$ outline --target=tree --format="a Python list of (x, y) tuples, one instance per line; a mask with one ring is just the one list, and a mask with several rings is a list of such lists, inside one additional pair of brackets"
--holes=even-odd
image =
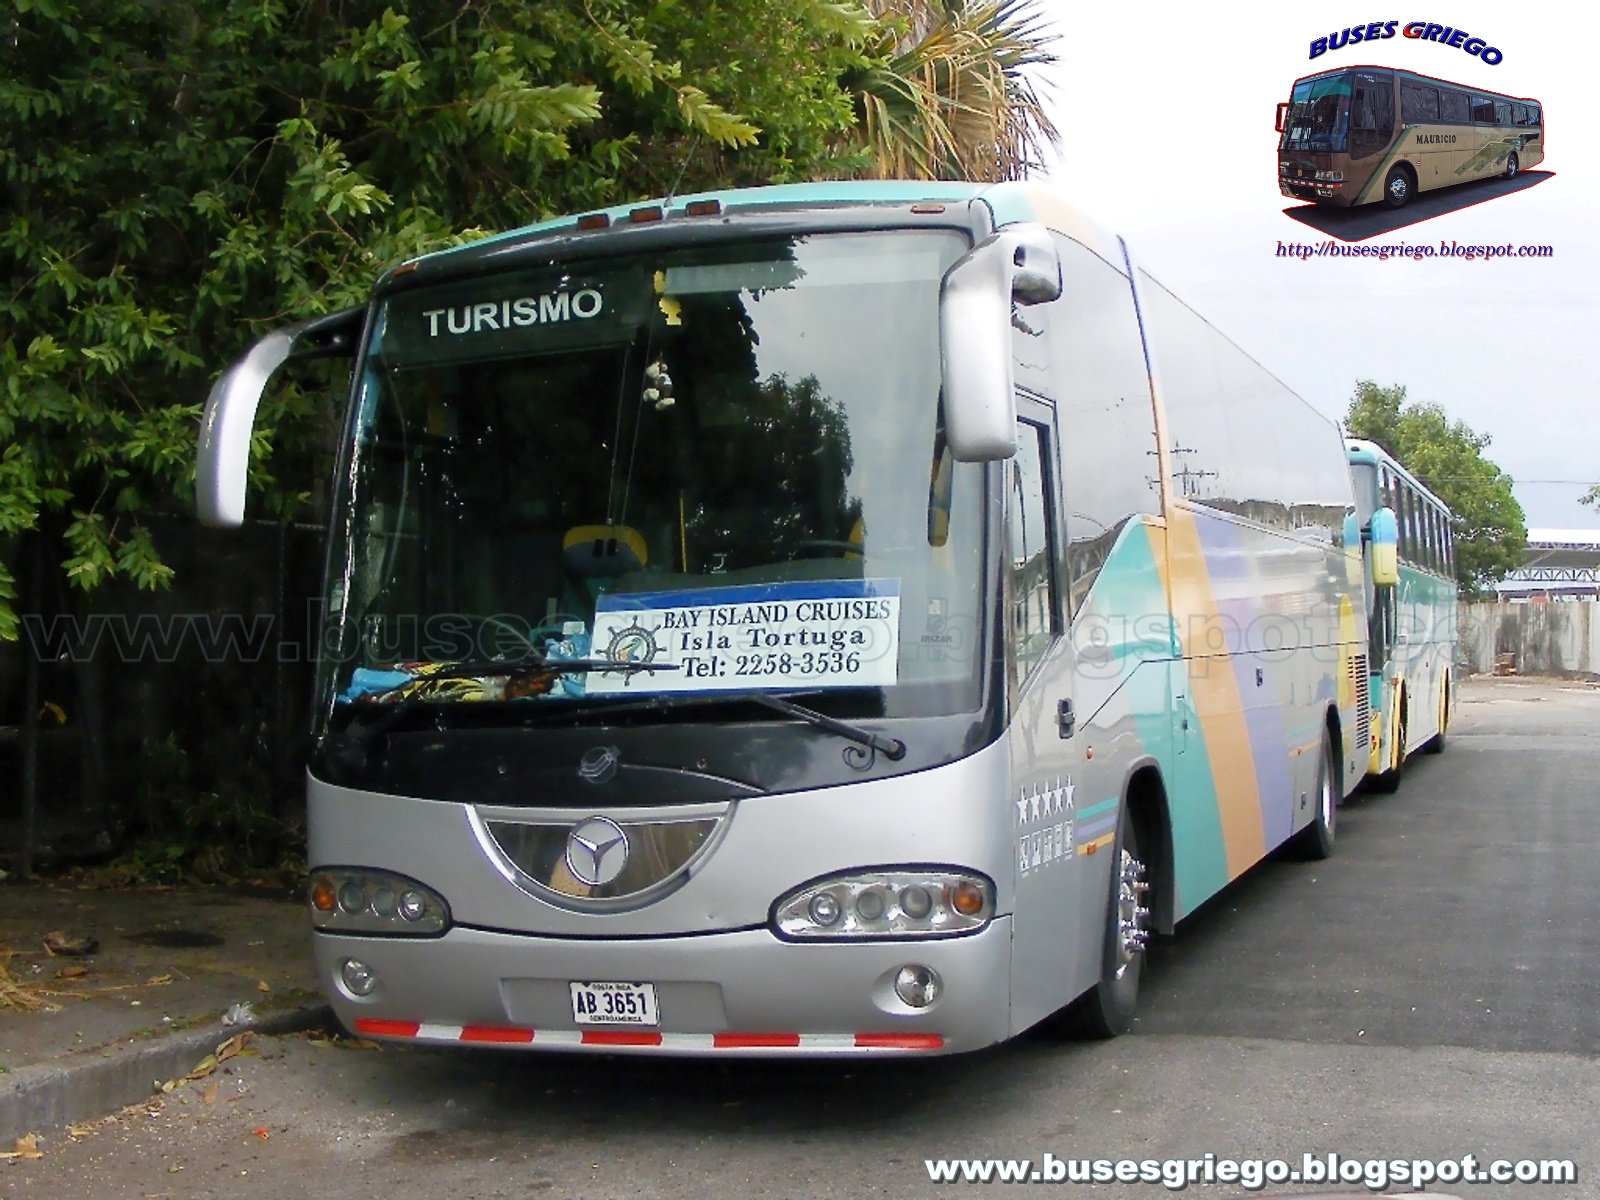
[[(155, 589), (170, 576), (147, 531), (153, 510), (188, 507), (198, 406), (215, 371), (265, 326), (358, 303), (382, 268), (418, 254), (543, 217), (677, 191), (866, 173), (995, 178), (1019, 173), (1050, 128), (1022, 71), (1043, 60), (1028, 0), (881, 0), (874, 13), (845, 0), (483, 0), (467, 7), (441, 0), (265, 0), (151, 4), (141, 0), (16, 0), (0, 32), (0, 355), (0, 640), (16, 637), (14, 560), (21, 533), (39, 530), (75, 585), (86, 591), (118, 576)], [(319, 431), (331, 420), (331, 393), (291, 383), (267, 398), (258, 417), (252, 481), (260, 511), (284, 517), (308, 515)]]
[(1031, 76), (1032, 69), (1054, 62), (1042, 13), (1033, 0), (866, 0), (879, 19), (878, 33), (861, 68), (848, 77), (859, 115), (858, 135), (870, 154), (868, 173), (885, 178), (1000, 180), (1020, 177), (1037, 163), (1042, 148), (1058, 138)]
[(1357, 383), (1345, 422), (1349, 435), (1377, 442), (1452, 509), (1457, 579), (1464, 591), (1477, 595), (1520, 565), (1527, 538), (1524, 515), (1512, 492), (1512, 478), (1482, 454), (1491, 439), (1458, 420), (1452, 422), (1441, 405), (1407, 401), (1404, 386), (1381, 387), (1368, 379)]

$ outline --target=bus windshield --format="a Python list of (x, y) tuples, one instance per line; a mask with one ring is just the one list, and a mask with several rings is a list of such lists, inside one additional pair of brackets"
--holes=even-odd
[(1335, 153), (1345, 149), (1352, 86), (1350, 73), (1299, 80), (1294, 87), (1280, 149), (1289, 151)]
[(966, 712), (978, 707), (984, 511), (982, 467), (952, 461), (940, 432), (939, 280), (968, 244), (955, 232), (804, 234), (571, 262), (396, 292), (379, 306), (351, 420), (351, 457), (342, 474), (327, 611), (338, 633), (323, 687), (330, 709), (400, 701), (589, 705), (673, 693), (796, 692), (877, 691), (885, 716)]

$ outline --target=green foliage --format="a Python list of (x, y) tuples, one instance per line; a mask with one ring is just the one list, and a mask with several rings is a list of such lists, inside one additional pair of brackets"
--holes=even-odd
[[(675, 191), (850, 174), (868, 164), (849, 80), (882, 68), (887, 53), (904, 53), (877, 17), (844, 0), (485, 0), (467, 7), (435, 0), (263, 0), (154, 4), (139, 0), (12, 0), (0, 49), (0, 572), (0, 639), (16, 637), (16, 581), (8, 566), (23, 531), (45, 528), (73, 584), (86, 590), (118, 577), (155, 589), (168, 577), (143, 528), (153, 509), (187, 508), (192, 488), (194, 429), (210, 378), (265, 326), (358, 304), (384, 266), (534, 219)], [(253, 479), (257, 512), (307, 517), (336, 394), (315, 372), (271, 393), (259, 411)]]
[(1492, 440), (1460, 421), (1451, 421), (1442, 407), (1429, 403), (1406, 403), (1404, 386), (1381, 387), (1365, 379), (1357, 384), (1345, 422), (1349, 434), (1379, 443), (1451, 508), (1454, 515), (1454, 543), (1458, 583), (1467, 594), (1479, 594), (1520, 564), (1527, 540), (1524, 515), (1513, 494), (1512, 479), (1482, 453)]

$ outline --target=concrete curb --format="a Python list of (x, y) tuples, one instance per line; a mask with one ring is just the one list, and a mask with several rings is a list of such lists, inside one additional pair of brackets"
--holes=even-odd
[(30, 1132), (46, 1132), (107, 1115), (127, 1105), (151, 1098), (154, 1081), (182, 1077), (227, 1038), (246, 1029), (268, 1036), (331, 1025), (334, 1019), (328, 1006), (318, 1004), (277, 1013), (245, 1026), (224, 1027), (215, 1023), (146, 1042), (115, 1044), (106, 1055), (89, 1050), (60, 1060), (17, 1069), (0, 1077), (0, 1146)]

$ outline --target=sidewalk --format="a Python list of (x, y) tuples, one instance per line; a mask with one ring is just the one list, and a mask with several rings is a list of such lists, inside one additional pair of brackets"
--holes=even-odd
[[(226, 1038), (248, 1027), (271, 1033), (318, 1024), (328, 1018), (316, 982), (305, 902), (212, 889), (81, 890), (69, 880), (0, 887), (0, 1147), (19, 1135), (96, 1117), (149, 1096), (156, 1081), (184, 1074)], [(95, 946), (92, 954), (54, 954), (45, 942), (69, 948)], [(251, 1009), (224, 1026), (224, 1013), (242, 1003)]]

